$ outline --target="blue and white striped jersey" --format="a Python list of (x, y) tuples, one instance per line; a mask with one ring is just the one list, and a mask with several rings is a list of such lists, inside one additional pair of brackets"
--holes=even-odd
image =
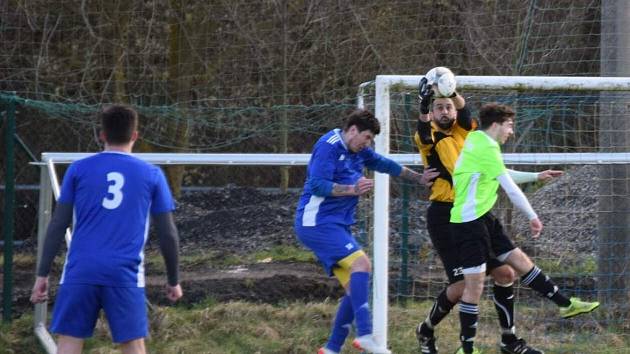
[(334, 129), (321, 137), (314, 146), (307, 170), (307, 176), (302, 195), (298, 203), (295, 221), (297, 225), (306, 226), (315, 226), (328, 223), (333, 223), (345, 225), (355, 224), (354, 214), (358, 200), (358, 196), (331, 196), (333, 183), (344, 185), (354, 185), (363, 175), (363, 167), (396, 176), (400, 174), (402, 167), (395, 162), (376, 153), (370, 148), (366, 148), (356, 153), (349, 150), (345, 145), (342, 138), (342, 130)]
[(148, 234), (150, 214), (156, 214), (174, 211), (174, 202), (163, 172), (157, 167), (125, 153), (106, 151), (72, 163), (64, 176), (59, 203), (73, 205), (74, 215), (73, 236), (64, 267), (61, 283), (70, 284), (90, 284), (123, 287), (144, 287), (144, 247)]

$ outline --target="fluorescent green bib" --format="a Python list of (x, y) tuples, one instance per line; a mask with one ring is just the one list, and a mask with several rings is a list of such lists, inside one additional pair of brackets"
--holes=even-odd
[(497, 191), (499, 184), (497, 177), (507, 172), (501, 156), (500, 145), (483, 131), (476, 131), (468, 134), (462, 151), (456, 163), (453, 175), (454, 188), (455, 192), (454, 205), (451, 211), (451, 222), (458, 223), (471, 221), (480, 217), (492, 209), (497, 199)]

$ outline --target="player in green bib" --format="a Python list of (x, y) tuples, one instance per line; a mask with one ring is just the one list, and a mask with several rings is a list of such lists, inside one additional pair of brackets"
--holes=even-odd
[(479, 218), (492, 209), (497, 199), (499, 183), (498, 176), (507, 175), (507, 170), (503, 163), (498, 142), (483, 130), (470, 132), (465, 141), (465, 145), (455, 166), (454, 175), (454, 186), (456, 198), (451, 213), (451, 222), (459, 223), (471, 221)]
[[(455, 166), (453, 180), (455, 193), (454, 204), (451, 210), (451, 236), (458, 252), (465, 284), (459, 306), (461, 327), (460, 338), (462, 346), (455, 354), (474, 353), (482, 352), (473, 346), (479, 312), (478, 304), (483, 291), (487, 261), (494, 258), (511, 266), (521, 278), (521, 283), (530, 287), (559, 306), (561, 317), (567, 318), (592, 311), (599, 306), (599, 302), (584, 302), (576, 298), (568, 298), (563, 295), (553, 281), (542, 272), (522, 250), (516, 247), (505, 233), (499, 220), (490, 213), (496, 201), (499, 185), (504, 190), (514, 206), (527, 216), (533, 237), (537, 238), (542, 230), (543, 225), (524, 194), (515, 183), (505, 166), (501, 155), (500, 146), (512, 135), (515, 113), (511, 107), (494, 103), (483, 105), (479, 112), (480, 130), (469, 133)], [(527, 353), (527, 348), (523, 347), (523, 351), (515, 351), (519, 353)]]

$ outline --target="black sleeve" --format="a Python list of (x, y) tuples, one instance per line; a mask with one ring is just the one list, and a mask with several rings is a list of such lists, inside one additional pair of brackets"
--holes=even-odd
[(179, 283), (178, 274), (178, 255), (179, 241), (178, 232), (174, 222), (173, 214), (170, 212), (153, 215), (153, 218), (156, 231), (158, 235), (161, 252), (165, 262), (167, 272), (168, 284), (173, 287)]
[(48, 226), (43, 246), (42, 257), (39, 263), (37, 271), (37, 276), (46, 277), (50, 272), (51, 267), (55, 257), (58, 252), (61, 245), (65, 238), (66, 229), (69, 227), (72, 221), (73, 209), (73, 204), (57, 204), (52, 216), (51, 220)]
[(417, 132), (420, 138), (421, 143), (426, 145), (430, 145), (433, 144), (433, 140), (431, 132), (431, 122), (424, 122), (419, 119), (418, 121), (417, 128)]
[(457, 111), (457, 121), (459, 126), (466, 130), (470, 131), (472, 128), (472, 115), (469, 109), (466, 106), (461, 109)]

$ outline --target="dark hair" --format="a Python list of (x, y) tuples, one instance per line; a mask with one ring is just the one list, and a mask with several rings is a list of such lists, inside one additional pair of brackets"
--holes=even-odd
[(348, 116), (345, 122), (343, 130), (346, 131), (352, 126), (356, 126), (359, 132), (366, 130), (370, 130), (374, 135), (380, 134), (380, 123), (372, 113), (366, 110), (358, 109), (351, 112)]
[(494, 103), (489, 103), (482, 106), (479, 111), (480, 129), (484, 130), (490, 127), (494, 123), (502, 124), (506, 121), (510, 120), (514, 120), (515, 115), (515, 111), (509, 106), (493, 102)]
[(138, 116), (136, 111), (128, 106), (120, 105), (111, 105), (103, 108), (102, 112), (99, 115), (101, 121), (101, 125), (105, 136), (105, 140), (110, 144), (125, 144), (130, 142), (132, 137), (133, 132), (137, 129), (138, 123)]
[(430, 106), (432, 111), (434, 105), (436, 101), (436, 100), (441, 99), (447, 99), (454, 105), (453, 99), (450, 97), (431, 97)]

